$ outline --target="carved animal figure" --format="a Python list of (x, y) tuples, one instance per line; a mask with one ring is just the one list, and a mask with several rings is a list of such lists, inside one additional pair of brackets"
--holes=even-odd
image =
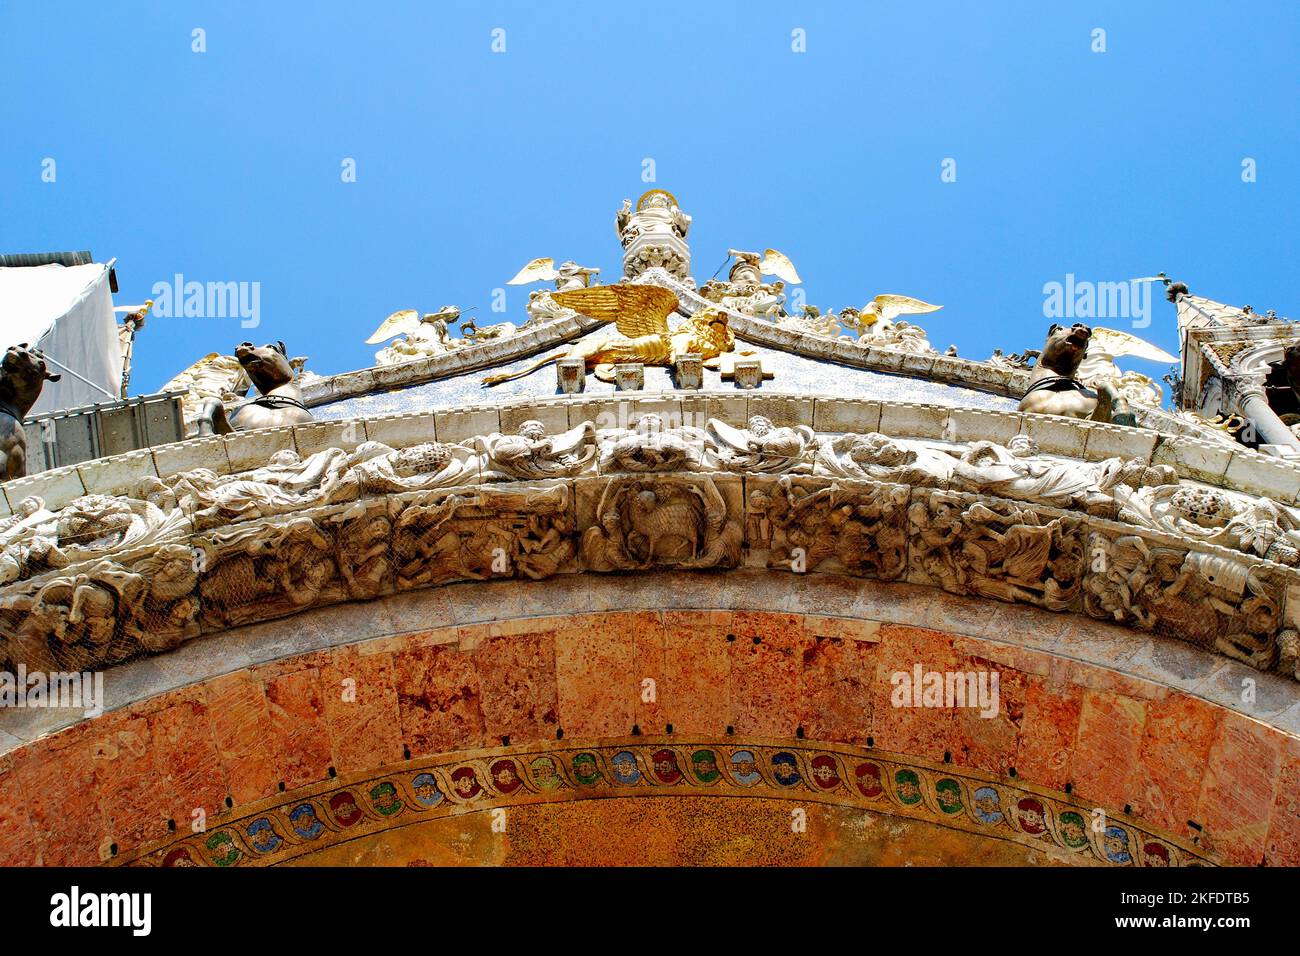
[(310, 422), (314, 418), (305, 406), (283, 341), (256, 347), (250, 342), (242, 342), (235, 350), (236, 357), (259, 393), (258, 397), (242, 403), (229, 412), (220, 399), (211, 399), (205, 402), (198, 419), (198, 435), (227, 434), (235, 430), (246, 430)]
[(1098, 382), (1095, 390), (1086, 387), (1075, 375), (1087, 352), (1092, 333), (1089, 327), (1078, 322), (1068, 328), (1054, 323), (1049, 329), (1047, 339), (1030, 378), (1030, 383), (1019, 405), (1021, 411), (1050, 414), (1122, 425), (1136, 426), (1136, 419), (1120, 389), (1111, 381)]
[(629, 514), (631, 529), (628, 542), (644, 543), (643, 567), (650, 567), (656, 560), (671, 561), (693, 560), (697, 557), (707, 534), (702, 513), (692, 499), (649, 488), (637, 492), (632, 499)]
[(0, 466), (0, 481), (26, 476), (26, 437), (21, 421), (37, 400), (45, 381), (59, 381), (61, 375), (48, 373), (45, 360), (37, 350), (28, 348), (26, 342), (8, 348), (0, 364)]
[(523, 377), (562, 358), (583, 358), (587, 369), (603, 380), (613, 381), (613, 364), (620, 362), (638, 362), (648, 365), (670, 365), (673, 354), (672, 338), (668, 326), (668, 317), (678, 306), (677, 297), (671, 291), (653, 286), (622, 284), (591, 287), (552, 294), (552, 301), (597, 319), (614, 322), (617, 331), (577, 342), (568, 349), (543, 358), (516, 372), (487, 376), (482, 383), (489, 386)]

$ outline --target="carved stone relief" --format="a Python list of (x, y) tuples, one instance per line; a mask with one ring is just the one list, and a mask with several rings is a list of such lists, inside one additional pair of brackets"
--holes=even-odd
[(1145, 540), (1141, 536), (1108, 531), (1093, 531), (1088, 538), (1089, 568), (1085, 589), (1085, 610), (1089, 615), (1183, 640), (1263, 668), (1271, 666), (1276, 656), (1282, 606), (1280, 582), (1272, 569), (1227, 555), (1204, 553)]
[(33, 496), (0, 522), (0, 664), (76, 670), (167, 650), (196, 635), (328, 604), (457, 581), (567, 573), (751, 567), (850, 574), (934, 586), (956, 593), (1086, 613), (1195, 643), (1263, 667), (1288, 665), (1284, 589), (1300, 592), (1292, 566), (1300, 553), (1300, 514), (1270, 499), (1175, 479), (1171, 469), (1116, 457), (1095, 463), (1040, 454), (1028, 437), (964, 443), (891, 438), (881, 434), (820, 434), (753, 415), (743, 428), (713, 418), (701, 429), (646, 414), (629, 427), (597, 430), (589, 421), (551, 436), (537, 421), (456, 444), (424, 442), (400, 450), (375, 442), (305, 456), (281, 451), (264, 467), (232, 476), (199, 469), (162, 478), (143, 477), (123, 495), (84, 495), (55, 510)]
[(918, 493), (909, 510), (911, 537), (909, 582), (938, 586), (952, 593), (1034, 604), (1055, 611), (1076, 609), (1083, 577), (1083, 518), (1079, 514), (1042, 512), (1007, 502), (983, 501), (974, 496), (940, 492)]
[(845, 484), (813, 478), (784, 476), (778, 479), (752, 479), (746, 482), (746, 529), (750, 563), (772, 568), (782, 568), (800, 573), (818, 570), (846, 572), (885, 580), (896, 580), (906, 572), (909, 488), (899, 485), (871, 484)]
[[(582, 522), (581, 561), (584, 569), (604, 572), (672, 568), (695, 569), (738, 567), (743, 558), (744, 534), (739, 515), (739, 481), (728, 484), (703, 475), (690, 477), (620, 478), (583, 482), (578, 513)], [(723, 493), (720, 486), (728, 488), (732, 502)]]

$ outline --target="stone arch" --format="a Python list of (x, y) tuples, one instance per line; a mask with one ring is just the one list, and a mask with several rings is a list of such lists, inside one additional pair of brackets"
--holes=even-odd
[[(181, 849), (197, 863), (276, 864), (362, 844), (350, 828), (402, 858), (402, 827), (446, 816), (455, 826), (489, 833), (493, 808), (535, 817), (557, 802), (600, 800), (602, 819), (638, 819), (643, 803), (671, 793), (694, 800), (754, 801), (753, 831), (740, 816), (734, 831), (756, 835), (793, 806), (814, 808), (814, 841), (837, 859), (867, 860), (886, 820), (903, 834), (892, 847), (950, 845), (949, 863), (1031, 854), (1037, 862), (1112, 865), (1294, 862), (1295, 826), (1287, 786), (1300, 765), (1300, 750), (1286, 720), (1245, 715), (1234, 684), (1249, 668), (1105, 624), (979, 599), (958, 599), (924, 588), (843, 578), (734, 571), (709, 577), (677, 573), (524, 581), (476, 582), (337, 606), (213, 635), (171, 653), (166, 669), (149, 660), (119, 668), (116, 707), (7, 753), (0, 764), (0, 855), (6, 862), (175, 864)], [(992, 720), (956, 708), (892, 707), (890, 675), (919, 664), (924, 671), (996, 670), (1001, 676), (1001, 710)], [(550, 757), (564, 783), (557, 795), (544, 789), (530, 763)], [(323, 844), (293, 831), (294, 812), (320, 820)], [(641, 779), (620, 786), (613, 761), (628, 752)], [(746, 788), (735, 759), (740, 750), (752, 754), (759, 781)], [(415, 779), (427, 772), (442, 798), (422, 807)], [(599, 773), (589, 792), (573, 765), (586, 752)], [(705, 780), (695, 760), (698, 751), (711, 751), (718, 777)], [(520, 784), (493, 779), (499, 761), (510, 761)], [(861, 786), (869, 764), (880, 768), (881, 793)], [(192, 810), (205, 807), (206, 832), (189, 833)], [(662, 759), (681, 779), (655, 779), (657, 752)], [(775, 775), (782, 763), (799, 777), (791, 790)], [(465, 769), (477, 793), (456, 794)], [(657, 682), (653, 701), (640, 693), (646, 676)], [(1106, 815), (1100, 834), (1090, 829), (1095, 810)], [(350, 680), (357, 700), (339, 696)], [(1003, 818), (982, 821), (980, 807)]]

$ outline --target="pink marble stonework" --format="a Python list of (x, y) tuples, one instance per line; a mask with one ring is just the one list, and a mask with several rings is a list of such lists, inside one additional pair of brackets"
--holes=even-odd
[[(395, 633), (356, 633), (353, 642), (234, 669), (129, 704), (0, 754), (0, 863), (94, 864), (167, 838), (169, 827), (186, 828), (197, 809), (213, 824), (251, 804), (343, 776), (400, 766), (407, 760), (490, 747), (647, 734), (703, 734), (737, 740), (821, 740), (895, 752), (939, 765), (945, 763), (1077, 798), (1204, 848), (1221, 863), (1296, 865), (1300, 741), (1288, 732), (1165, 684), (1037, 647), (899, 623), (783, 611), (678, 607), (664, 610), (582, 611)], [(996, 715), (986, 719), (973, 708), (893, 706), (893, 673), (923, 671), (998, 672), (1000, 690)], [(374, 615), (381, 632), (393, 616)]]

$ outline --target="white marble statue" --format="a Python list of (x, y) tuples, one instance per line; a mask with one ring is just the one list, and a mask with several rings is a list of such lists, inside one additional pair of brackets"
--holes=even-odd
[(573, 476), (585, 470), (594, 461), (597, 451), (595, 428), (590, 421), (551, 437), (540, 421), (530, 420), (522, 423), (515, 435), (496, 433), (485, 436), (477, 436), (471, 440), (480, 453), (479, 473), (482, 481), (493, 481), (551, 478)]
[(747, 429), (738, 429), (718, 419), (710, 419), (705, 426), (709, 442), (708, 459), (714, 466), (726, 471), (745, 471), (777, 474), (810, 472), (812, 468), (812, 451), (815, 447), (815, 434), (809, 426), (777, 427), (763, 415), (750, 416)]

